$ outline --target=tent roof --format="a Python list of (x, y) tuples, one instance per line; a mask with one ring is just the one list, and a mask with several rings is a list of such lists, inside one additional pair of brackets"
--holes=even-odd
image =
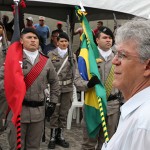
[[(110, 0), (108, 3), (108, 0), (96, 0), (98, 1), (92, 0), (82, 0), (82, 3), (88, 13), (87, 17), (89, 21), (90, 20), (109, 19), (113, 19), (113, 14), (114, 12), (118, 20), (119, 19), (129, 19), (135, 16), (143, 17), (148, 19), (150, 16), (150, 1), (148, 0), (141, 0), (143, 1), (135, 0), (120, 0), (122, 1), (114, 0)], [(70, 14), (74, 13), (74, 7), (75, 5), (79, 5), (79, 0), (30, 0), (26, 0), (27, 7), (25, 10), (26, 14), (27, 13), (38, 15), (41, 15), (55, 19), (65, 21), (68, 14)], [(13, 0), (0, 0), (0, 10), (11, 10), (11, 4), (13, 4)]]

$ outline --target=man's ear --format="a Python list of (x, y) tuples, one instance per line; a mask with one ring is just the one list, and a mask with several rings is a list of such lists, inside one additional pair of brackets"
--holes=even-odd
[(96, 38), (96, 42), (98, 45), (98, 40), (100, 39)]
[(23, 44), (23, 41), (21, 37), (20, 39), (20, 43)]
[(145, 68), (144, 75), (145, 77), (149, 77), (148, 76), (150, 77), (150, 60), (149, 58), (145, 63), (145, 67), (144, 70)]

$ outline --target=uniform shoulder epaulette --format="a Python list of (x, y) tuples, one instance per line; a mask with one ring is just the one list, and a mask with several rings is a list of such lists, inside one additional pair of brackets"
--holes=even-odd
[(49, 58), (49, 57), (40, 51), (39, 52), (39, 53), (47, 58)]

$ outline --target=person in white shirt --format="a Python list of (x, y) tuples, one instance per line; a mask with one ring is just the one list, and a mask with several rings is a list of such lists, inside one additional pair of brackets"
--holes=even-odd
[(116, 35), (115, 39), (116, 45), (116, 54), (112, 62), (115, 65), (113, 86), (121, 90), (125, 100), (124, 106), (123, 104), (121, 108), (121, 113), (118, 127), (116, 132), (113, 136), (108, 143), (103, 144), (102, 150), (150, 150), (150, 117), (149, 113), (150, 107), (150, 20), (138, 19), (136, 18), (128, 22), (118, 29)]

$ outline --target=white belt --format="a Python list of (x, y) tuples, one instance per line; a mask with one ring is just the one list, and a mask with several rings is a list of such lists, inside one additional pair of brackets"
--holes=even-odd
[(73, 82), (72, 81), (71, 79), (69, 80), (63, 81), (59, 81), (59, 85), (67, 85)]

